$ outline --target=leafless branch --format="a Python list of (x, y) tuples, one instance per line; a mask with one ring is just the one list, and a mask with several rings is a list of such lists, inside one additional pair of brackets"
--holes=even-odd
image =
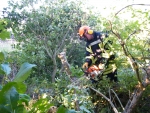
[(128, 7), (135, 5), (139, 5), (150, 6), (150, 4), (130, 4), (132, 5), (128, 5), (123, 8), (116, 13), (115, 16), (121, 12), (123, 10)]
[(60, 42), (62, 43), (60, 43), (58, 48), (55, 48), (58, 50), (55, 50), (55, 55), (57, 55), (60, 50), (63, 46), (66, 38), (68, 35), (70, 30), (68, 30), (65, 34), (61, 41)]
[(115, 113), (119, 113), (115, 106), (114, 105), (109, 98), (108, 98), (103, 94), (95, 89), (91, 87), (89, 88), (91, 89), (97, 93), (101, 96), (103, 97), (109, 102), (113, 109)]
[(110, 90), (115, 94), (115, 95), (121, 106), (124, 111), (124, 108), (120, 100), (117, 95), (113, 89)]

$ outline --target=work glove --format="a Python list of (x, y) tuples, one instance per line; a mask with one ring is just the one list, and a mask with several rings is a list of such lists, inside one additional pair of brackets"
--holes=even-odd
[(106, 38), (110, 36), (109, 35), (110, 31), (106, 31), (105, 34), (105, 36)]
[(85, 62), (82, 66), (83, 69), (87, 69), (88, 67), (88, 62)]

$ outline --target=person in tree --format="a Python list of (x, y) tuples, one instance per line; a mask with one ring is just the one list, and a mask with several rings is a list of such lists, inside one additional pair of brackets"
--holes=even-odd
[(90, 66), (95, 65), (101, 69), (103, 69), (102, 76), (106, 75), (110, 80), (116, 82), (118, 81), (117, 74), (117, 68), (114, 62), (115, 57), (114, 53), (111, 49), (112, 45), (112, 41), (108, 40), (108, 34), (104, 34), (101, 32), (99, 32), (91, 30), (89, 26), (81, 26), (79, 29), (79, 33), (80, 39), (86, 41), (86, 54), (85, 61), (82, 67), (82, 69), (88, 69)]

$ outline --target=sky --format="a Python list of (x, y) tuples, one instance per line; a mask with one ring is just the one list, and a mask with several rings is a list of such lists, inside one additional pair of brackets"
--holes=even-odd
[[(116, 12), (117, 12), (123, 8), (128, 5), (135, 4), (148, 4), (150, 5), (150, 0), (89, 0), (90, 3), (88, 3), (92, 5), (96, 8), (98, 8), (95, 10), (100, 10), (100, 11), (103, 16), (108, 16), (106, 15), (110, 14), (111, 10), (109, 9), (114, 8), (113, 11)], [(150, 6), (147, 6), (136, 5), (132, 7), (143, 9), (146, 10), (144, 9), (149, 8), (150, 10)]]
[[(128, 5), (133, 4), (150, 4), (150, 0), (87, 0), (90, 2), (85, 2), (89, 5), (90, 5), (94, 6), (96, 10), (100, 10), (102, 14), (102, 15), (106, 15), (108, 12), (109, 14), (110, 8), (115, 7), (116, 7), (115, 10), (118, 11), (122, 8)], [(8, 0), (2, 0), (4, 1), (0, 3), (0, 14), (1, 16), (1, 12), (4, 7), (7, 7), (7, 4)], [(142, 6), (135, 6), (137, 7), (141, 7), (142, 9)], [(145, 5), (144, 8), (146, 8)], [(106, 9), (103, 8), (107, 7), (106, 8)]]
[[(136, 3), (137, 4), (141, 3), (146, 4), (150, 4), (150, 0), (89, 0), (89, 4), (91, 4), (95, 6), (96, 7), (100, 7), (98, 8), (102, 7), (115, 6), (119, 7), (125, 5), (123, 6), (130, 4)], [(2, 8), (6, 6), (7, 6), (7, 1), (9, 0), (2, 0), (4, 1), (0, 3), (0, 10), (4, 9)]]
[(7, 1), (9, 0), (3, 0), (2, 2), (1, 0), (0, 7), (0, 16), (1, 18), (3, 8), (6, 7), (7, 7)]
[(0, 4), (0, 10), (4, 9), (2, 8), (6, 6), (7, 6), (7, 1), (9, 0), (3, 0)]

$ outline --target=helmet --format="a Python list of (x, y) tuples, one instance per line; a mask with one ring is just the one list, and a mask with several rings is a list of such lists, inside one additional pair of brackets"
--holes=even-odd
[(79, 33), (80, 37), (82, 37), (85, 31), (90, 30), (90, 27), (88, 26), (82, 26), (81, 28), (80, 26)]

